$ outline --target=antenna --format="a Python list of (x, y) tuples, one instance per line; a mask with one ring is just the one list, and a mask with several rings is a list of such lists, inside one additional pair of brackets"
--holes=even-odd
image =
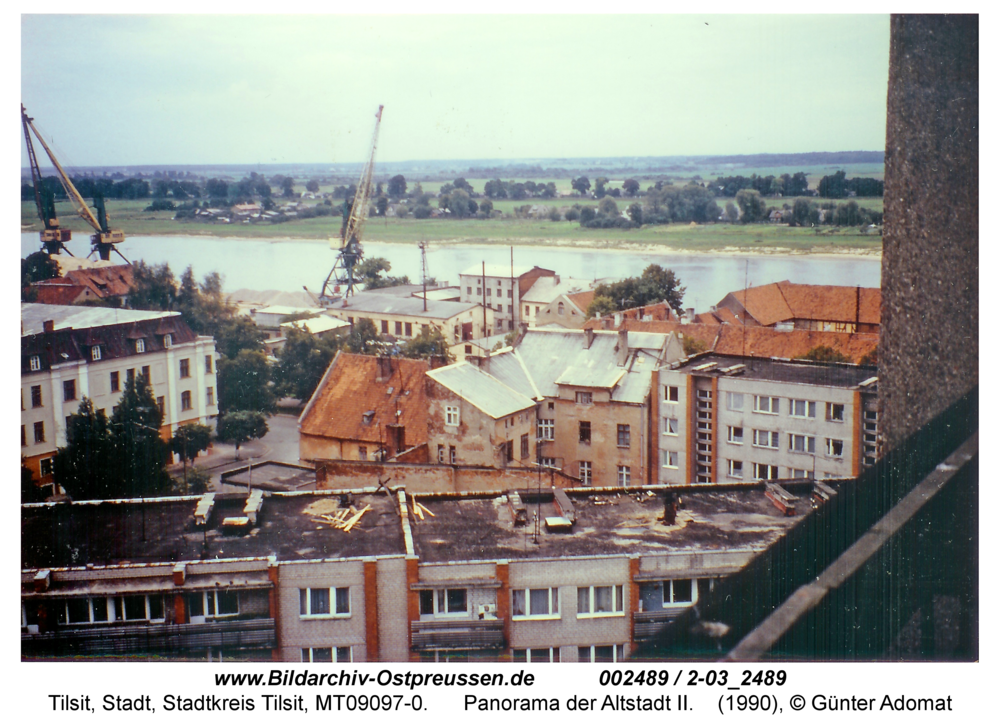
[(427, 312), (427, 270), (426, 243), (423, 241), (418, 242), (418, 246), (421, 252), (421, 264), (423, 291), (423, 311)]

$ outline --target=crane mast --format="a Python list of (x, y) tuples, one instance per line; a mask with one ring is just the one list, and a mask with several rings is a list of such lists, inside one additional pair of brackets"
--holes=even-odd
[[(328, 305), (341, 294), (346, 297), (354, 292), (356, 281), (354, 275), (355, 269), (363, 260), (362, 236), (368, 214), (380, 122), (384, 105), (379, 105), (372, 138), (370, 155), (362, 171), (351, 208), (342, 225), (339, 252), (334, 265), (323, 284), (319, 300)], [(332, 239), (331, 247), (335, 246)]]
[(72, 255), (64, 243), (71, 239), (71, 230), (60, 228), (52, 194), (42, 186), (42, 178), (29, 129), (29, 124), (34, 120), (27, 116), (25, 108), (22, 103), (22, 122), (26, 143), (37, 213), (43, 225), (43, 229), (40, 233), (40, 238), (44, 249), (49, 255), (58, 254), (61, 249)]
[[(130, 263), (114, 245), (124, 241), (125, 237), (123, 231), (110, 229), (103, 198), (96, 198), (97, 218), (93, 213), (33, 124), (33, 119), (28, 117), (22, 104), (22, 120), (29, 149), (29, 158), (33, 158), (34, 154), (28, 130), (32, 131), (57, 171), (61, 183), (67, 195), (74, 205), (79, 216), (96, 231), (91, 237), (92, 247), (91, 254), (97, 252), (101, 260), (109, 261), (112, 250), (128, 263)], [(38, 195), (38, 187), (36, 183), (36, 198)], [(70, 231), (64, 231), (68, 235)]]

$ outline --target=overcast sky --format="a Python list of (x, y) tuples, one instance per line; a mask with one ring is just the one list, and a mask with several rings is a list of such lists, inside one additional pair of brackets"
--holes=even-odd
[(889, 37), (889, 16), (568, 15), (446, 16), (117, 16), (23, 15), (21, 19), (21, 100), (64, 164), (95, 166), (155, 164), (360, 162), (366, 157), (378, 104), (385, 104), (378, 160), (637, 156), (884, 149)]

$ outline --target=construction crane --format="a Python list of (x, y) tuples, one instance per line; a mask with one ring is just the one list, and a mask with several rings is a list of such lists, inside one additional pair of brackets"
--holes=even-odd
[(60, 227), (55, 208), (54, 195), (47, 189), (43, 187), (41, 174), (29, 130), (29, 126), (33, 119), (27, 116), (25, 108), (22, 103), (22, 123), (25, 137), (35, 199), (37, 214), (43, 225), (43, 229), (40, 233), (40, 238), (43, 250), (50, 255), (58, 254), (62, 249), (68, 254), (73, 255), (63, 244), (71, 239), (71, 231)]
[[(110, 229), (103, 197), (95, 197), (96, 217), (91, 210), (33, 124), (33, 119), (28, 116), (22, 103), (22, 121), (25, 131), (25, 136), (29, 151), (29, 157), (32, 161), (32, 175), (39, 174), (39, 180), (35, 181), (36, 199), (41, 216), (46, 212), (39, 191), (40, 172), (36, 172), (37, 164), (28, 130), (32, 131), (56, 169), (60, 181), (67, 195), (74, 205), (79, 216), (96, 231), (91, 237), (91, 255), (96, 252), (101, 260), (108, 261), (113, 250), (129, 264), (129, 260), (117, 249), (116, 244), (124, 242), (125, 237), (123, 231)], [(50, 233), (51, 237), (60, 237), (64, 235), (69, 239), (69, 231), (58, 228), (58, 219), (54, 220), (55, 231)], [(49, 224), (43, 215), (43, 220), (46, 224), (46, 230), (42, 232), (42, 242), (46, 243), (46, 234), (49, 230)], [(47, 251), (58, 243), (53, 242), (46, 246)], [(59, 241), (56, 251), (60, 248), (65, 249)], [(54, 219), (54, 202), (51, 209)]]
[[(353, 294), (356, 283), (355, 269), (363, 260), (362, 234), (368, 213), (380, 121), (384, 105), (378, 107), (372, 140), (370, 156), (362, 172), (350, 211), (342, 226), (340, 244), (337, 258), (321, 289), (320, 300), (324, 305), (331, 305), (338, 297), (346, 297)], [(335, 246), (335, 241), (331, 239), (331, 247)]]

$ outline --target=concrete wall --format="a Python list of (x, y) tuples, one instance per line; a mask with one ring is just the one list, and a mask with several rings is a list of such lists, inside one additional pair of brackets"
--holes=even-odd
[[(347, 460), (329, 461), (317, 461), (317, 488), (338, 490), (373, 485), (377, 479), (392, 478), (392, 486), (405, 484), (408, 493), (422, 493), (507, 492), (512, 489), (523, 489), (537, 484), (537, 470), (529, 468), (510, 468), (498, 469), (483, 467), (387, 462), (363, 462)], [(546, 474), (546, 480), (561, 488), (578, 486), (579, 482), (561, 473)]]

